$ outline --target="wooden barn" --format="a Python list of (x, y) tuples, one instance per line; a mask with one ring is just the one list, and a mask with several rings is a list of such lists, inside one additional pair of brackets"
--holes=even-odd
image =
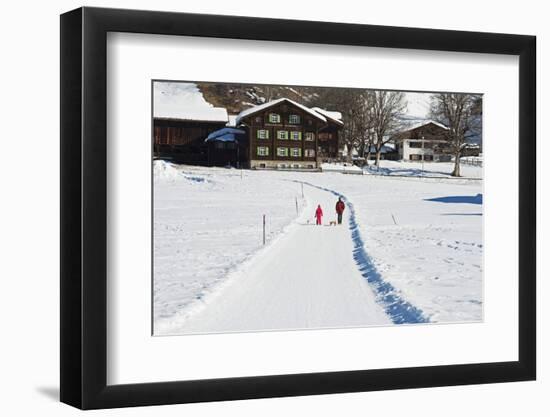
[(248, 132), (249, 155), (249, 168), (296, 169), (317, 169), (323, 160), (336, 159), (339, 155), (340, 146), (339, 131), (343, 124), (339, 118), (339, 113), (326, 111), (321, 109), (312, 109), (286, 98), (281, 98), (243, 111), (237, 116), (235, 123), (239, 128), (243, 128)]
[(224, 127), (228, 121), (227, 112), (223, 109), (213, 108), (213, 112), (203, 112), (203, 115), (196, 115), (183, 113), (175, 117), (154, 117), (153, 126), (154, 156), (157, 158), (167, 159), (179, 163), (199, 165), (208, 165), (208, 147), (205, 141), (209, 134)]

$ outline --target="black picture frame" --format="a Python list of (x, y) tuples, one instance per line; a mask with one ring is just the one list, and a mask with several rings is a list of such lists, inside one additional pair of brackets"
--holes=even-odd
[[(61, 309), (61, 401), (82, 409), (89, 409), (275, 397), (533, 380), (536, 376), (536, 129), (536, 38), (532, 36), (288, 20), (83, 7), (61, 15)], [(277, 41), (514, 55), (519, 56), (519, 182), (519, 356), (518, 361), (404, 368), (282, 375), (120, 385), (106, 384), (107, 367), (107, 182), (106, 41), (108, 32), (121, 32)]]

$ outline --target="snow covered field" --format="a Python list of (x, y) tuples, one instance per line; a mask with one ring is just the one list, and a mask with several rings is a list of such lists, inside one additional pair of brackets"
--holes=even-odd
[[(419, 162), (382, 160), (378, 169), (374, 166), (371, 160), (370, 167), (363, 169), (366, 174), (397, 176), (403, 176), (448, 178), (453, 170), (454, 166), (454, 162)], [(461, 176), (467, 179), (481, 179), (483, 176), (483, 168), (479, 166), (474, 166), (465, 164), (461, 164)]]
[[(176, 166), (156, 161), (154, 175), (154, 330), (155, 335), (379, 325), (431, 322), (438, 323), (482, 320), (482, 181), (438, 178), (409, 178), (368, 175), (345, 175), (334, 172), (321, 173), (235, 170), (231, 169)], [(328, 226), (335, 219), (334, 206), (338, 194), (343, 196), (347, 205), (342, 226)], [(325, 213), (323, 226), (313, 226), (313, 211), (320, 203)], [(267, 244), (262, 245), (262, 217), (266, 214)]]

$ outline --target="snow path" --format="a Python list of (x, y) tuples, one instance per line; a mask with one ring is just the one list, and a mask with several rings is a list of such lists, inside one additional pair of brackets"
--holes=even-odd
[[(333, 191), (311, 186), (304, 189), (307, 207), (288, 231), (246, 265), (219, 291), (200, 308), (189, 315), (172, 317), (162, 334), (176, 334), (281, 330), (386, 325), (396, 321), (387, 315), (364, 276), (366, 272), (358, 270), (356, 243), (350, 236), (350, 230), (346, 225), (355, 223), (352, 210), (346, 209), (342, 226), (328, 226), (329, 221), (335, 220), (334, 206), (336, 199)], [(319, 203), (324, 210), (323, 226), (314, 226), (313, 213)]]
[(377, 270), (371, 258), (366, 252), (364, 242), (359, 230), (359, 226), (356, 220), (354, 205), (343, 195), (333, 190), (308, 183), (303, 183), (308, 185), (331, 193), (345, 201), (349, 212), (348, 220), (351, 232), (351, 236), (354, 246), (353, 253), (353, 257), (362, 275), (371, 286), (376, 295), (376, 299), (379, 304), (383, 305), (386, 312), (391, 319), (395, 324), (414, 323), (425, 323), (429, 322), (421, 310), (401, 298), (395, 288), (389, 283), (383, 280), (382, 276)]

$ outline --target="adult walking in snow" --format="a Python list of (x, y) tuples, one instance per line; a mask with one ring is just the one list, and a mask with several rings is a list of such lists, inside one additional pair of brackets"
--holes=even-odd
[(322, 223), (322, 219), (323, 213), (322, 209), (320, 205), (319, 204), (315, 212), (316, 221), (316, 225), (321, 225)]
[(335, 208), (337, 215), (338, 224), (341, 224), (342, 222), (342, 218), (345, 207), (345, 203), (343, 202), (341, 197), (339, 197), (337, 202)]

